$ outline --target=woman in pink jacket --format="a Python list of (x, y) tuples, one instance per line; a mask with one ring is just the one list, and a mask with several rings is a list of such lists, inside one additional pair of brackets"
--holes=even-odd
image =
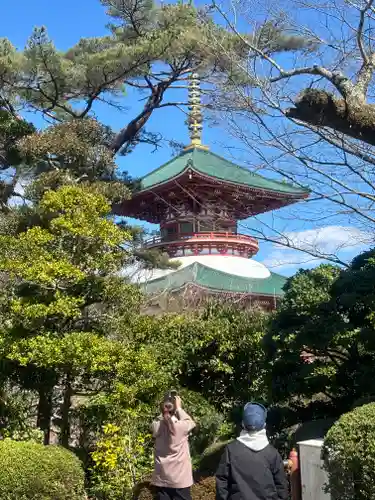
[(192, 467), (188, 440), (190, 431), (196, 426), (191, 417), (181, 408), (181, 398), (176, 395), (175, 404), (166, 401), (162, 405), (162, 416), (152, 424), (152, 433), (155, 440), (154, 455), (155, 464), (152, 480), (152, 484), (157, 487), (158, 495), (158, 500), (191, 500), (191, 494), (190, 489), (193, 483)]

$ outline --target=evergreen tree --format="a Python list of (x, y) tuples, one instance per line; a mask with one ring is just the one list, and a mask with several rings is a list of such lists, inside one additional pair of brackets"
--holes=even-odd
[(310, 420), (316, 417), (337, 416), (349, 410), (358, 399), (375, 397), (373, 361), (375, 352), (374, 335), (374, 250), (356, 256), (349, 268), (345, 270), (328, 265), (322, 265), (315, 269), (306, 271), (302, 270), (289, 280), (285, 288), (285, 296), (270, 331), (266, 336), (266, 346), (271, 368), (270, 377), (271, 397), (273, 402), (295, 411), (295, 421)]
[[(0, 236), (0, 269), (8, 274), (7, 288), (2, 294), (1, 357), (6, 363), (10, 362), (29, 387), (38, 391), (38, 426), (45, 432), (45, 443), (49, 442), (52, 415), (56, 412), (54, 397), (60, 393), (60, 441), (67, 447), (69, 443), (72, 399), (78, 392), (86, 405), (90, 403), (89, 394), (95, 394), (96, 400), (101, 396), (122, 405), (131, 405), (139, 390), (143, 393), (154, 390), (163, 374), (153, 358), (152, 352), (133, 342), (129, 326), (132, 315), (139, 314), (140, 296), (139, 290), (116, 275), (130, 257), (124, 247), (131, 237), (130, 233), (115, 225), (107, 216), (110, 212), (110, 203), (92, 187), (64, 186), (57, 190), (46, 193), (37, 207), (41, 223), (16, 235)], [(155, 375), (149, 377), (154, 369)]]

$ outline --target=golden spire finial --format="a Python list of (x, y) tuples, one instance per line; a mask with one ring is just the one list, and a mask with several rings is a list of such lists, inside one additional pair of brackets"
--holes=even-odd
[(185, 149), (188, 149), (196, 147), (204, 149), (209, 149), (202, 145), (201, 139), (202, 135), (202, 128), (203, 117), (201, 107), (202, 109), (201, 96), (200, 79), (198, 73), (193, 73), (190, 78), (189, 91), (189, 105), (188, 126), (190, 133), (191, 144)]

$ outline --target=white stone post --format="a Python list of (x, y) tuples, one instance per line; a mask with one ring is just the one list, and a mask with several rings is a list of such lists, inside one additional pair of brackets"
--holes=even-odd
[(325, 493), (325, 485), (327, 484), (328, 478), (326, 473), (323, 469), (322, 450), (323, 440), (319, 439), (299, 442), (299, 458), (302, 492), (302, 500), (331, 500), (331, 496), (327, 493)]

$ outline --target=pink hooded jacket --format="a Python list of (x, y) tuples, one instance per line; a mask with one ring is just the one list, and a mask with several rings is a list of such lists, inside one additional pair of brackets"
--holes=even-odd
[(190, 431), (195, 427), (195, 423), (187, 413), (181, 409), (176, 410), (177, 417), (171, 417), (166, 420), (162, 417), (152, 423), (151, 430), (155, 439), (154, 456), (155, 463), (152, 484), (158, 487), (175, 488), (185, 488), (190, 487), (193, 483), (192, 467), (188, 440)]

